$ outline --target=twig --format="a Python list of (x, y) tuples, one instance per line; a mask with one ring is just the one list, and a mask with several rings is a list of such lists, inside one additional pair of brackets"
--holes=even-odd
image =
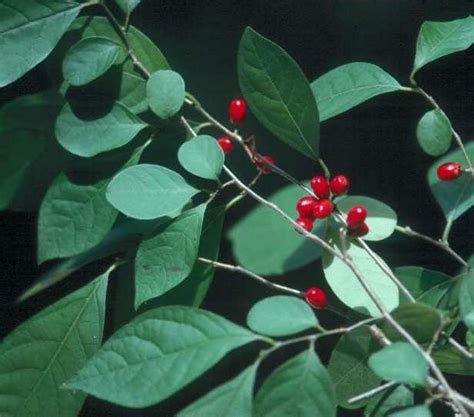
[(352, 404), (363, 400), (371, 397), (396, 385), (397, 385), (397, 383), (393, 381), (391, 381), (371, 390), (351, 398), (347, 401), (350, 404)]

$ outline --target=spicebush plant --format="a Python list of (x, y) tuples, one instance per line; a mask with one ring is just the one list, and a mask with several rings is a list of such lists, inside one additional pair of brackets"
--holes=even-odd
[[(474, 274), (470, 264), (449, 245), (452, 224), (474, 206), (474, 141), (465, 144), (433, 97), (416, 83), (416, 73), (435, 60), (470, 47), (474, 41), (474, 19), (470, 17), (448, 22), (424, 22), (418, 35), (413, 68), (405, 86), (375, 64), (354, 61), (336, 68), (310, 82), (287, 52), (249, 27), (243, 32), (238, 49), (238, 77), (242, 95), (229, 102), (229, 120), (218, 120), (201, 105), (155, 44), (129, 21), (140, 0), (95, 0), (82, 2), (47, 0), (0, 0), (0, 88), (13, 82), (44, 60), (55, 82), (52, 89), (12, 100), (0, 109), (0, 208), (38, 211), (38, 263), (60, 260), (23, 292), (18, 302), (24, 302), (98, 259), (110, 265), (86, 285), (60, 299), (19, 326), (0, 344), (0, 416), (68, 417), (78, 415), (87, 394), (129, 408), (144, 408), (165, 400), (202, 375), (233, 350), (252, 343), (259, 347), (253, 361), (241, 372), (180, 411), (178, 417), (244, 417), (335, 417), (338, 408), (360, 408), (363, 416), (430, 417), (432, 402), (443, 402), (455, 416), (474, 416), (474, 401), (450, 387), (449, 374), (474, 375)], [(358, 180), (330, 170), (319, 150), (320, 124), (378, 95), (394, 92), (416, 95), (431, 107), (419, 120), (416, 133), (421, 148), (435, 159), (425, 178), (447, 223), (439, 240), (397, 223), (396, 209), (367, 196), (350, 195), (350, 183)], [(245, 328), (200, 307), (218, 268), (256, 281), (274, 290), (276, 295), (257, 302), (248, 313)], [(415, 266), (392, 269), (371, 247), (371, 242), (390, 238), (394, 231), (424, 241), (434, 251), (446, 251), (459, 265), (459, 275), (453, 276)], [(298, 181), (270, 156), (258, 153), (258, 138), (243, 132), (248, 111), (278, 140), (315, 162), (307, 181)], [(108, 281), (121, 275), (133, 280), (134, 292), (128, 292), (137, 311), (102, 344)], [(292, 288), (267, 279), (309, 264), (322, 257), (322, 268), (316, 280), (328, 282), (330, 294), (318, 287)], [(257, 200), (257, 206), (228, 230), (236, 265), (219, 262), (224, 216), (245, 198)], [(297, 343), (301, 352), (273, 370), (255, 393), (254, 384), (262, 361), (271, 363), (274, 353)], [(269, 175), (281, 176), (289, 183), (267, 199), (255, 191), (254, 184), (266, 181)], [(244, 152), (255, 173), (251, 179), (225, 165), (235, 152)], [(318, 341), (324, 337), (338, 340), (326, 366), (318, 358)], [(343, 327), (329, 327), (317, 319), (319, 309), (344, 318)], [(465, 340), (451, 337), (458, 327), (464, 326)]]

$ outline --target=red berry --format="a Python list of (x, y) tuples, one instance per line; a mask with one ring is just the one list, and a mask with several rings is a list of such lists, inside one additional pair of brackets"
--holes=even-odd
[(462, 167), (459, 163), (453, 162), (449, 162), (439, 166), (437, 169), (437, 175), (440, 180), (445, 181), (451, 181), (457, 179), (462, 173)]
[(305, 294), (305, 298), (306, 302), (316, 309), (323, 309), (327, 307), (328, 302), (326, 293), (321, 289), (316, 287), (311, 287), (313, 288), (308, 289)]
[[(270, 156), (262, 156), (262, 157), (256, 160), (256, 164), (259, 169), (265, 174), (269, 174), (271, 171), (268, 165), (267, 164), (268, 163), (270, 164), (275, 164), (275, 160)], [(265, 162), (265, 161), (267, 162), (266, 164)]]
[(315, 203), (317, 200), (312, 197), (307, 196), (299, 199), (296, 207), (298, 214), (302, 217), (308, 218), (311, 219), (313, 218), (313, 212)]
[(360, 205), (355, 205), (357, 206), (354, 206), (348, 211), (347, 216), (347, 227), (350, 229), (356, 229), (360, 227), (364, 222), (367, 216), (367, 211), (365, 207)]
[(230, 102), (228, 110), (229, 112), (229, 116), (232, 123), (237, 124), (242, 122), (245, 120), (247, 112), (247, 104), (244, 98), (236, 98)]
[(330, 188), (333, 194), (336, 196), (346, 193), (348, 191), (350, 183), (347, 177), (343, 175), (336, 175), (330, 182)]
[(329, 200), (328, 199), (325, 199), (317, 201), (314, 204), (313, 216), (318, 219), (322, 219), (328, 217), (332, 212), (334, 208), (334, 204)]
[(217, 142), (222, 149), (225, 154), (227, 154), (231, 153), (234, 147), (234, 144), (230, 137), (226, 136), (222, 136), (224, 137), (220, 137)]
[(309, 232), (311, 232), (313, 228), (313, 221), (310, 219), (306, 217), (298, 217), (295, 222)]
[(355, 238), (362, 237), (368, 234), (369, 230), (369, 229), (368, 225), (364, 222), (356, 228), (354, 229), (349, 229), (349, 234), (350, 236)]
[(316, 176), (314, 177), (313, 177), (310, 184), (312, 189), (316, 196), (320, 199), (326, 199), (328, 198), (330, 193), (330, 189), (329, 184), (326, 178), (322, 176)]

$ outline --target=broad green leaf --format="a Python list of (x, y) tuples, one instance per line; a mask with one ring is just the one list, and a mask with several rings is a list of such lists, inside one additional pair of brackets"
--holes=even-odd
[(78, 415), (85, 397), (82, 393), (67, 391), (62, 388), (62, 384), (77, 373), (100, 347), (104, 323), (105, 307), (108, 274), (106, 273), (86, 286), (61, 299), (22, 324), (4, 339), (0, 347), (0, 415), (20, 417), (74, 417)]
[(373, 198), (361, 196), (349, 196), (337, 201), (337, 207), (345, 214), (355, 205), (363, 205), (368, 211), (366, 222), (369, 227), (369, 233), (364, 238), (365, 240), (374, 241), (382, 240), (387, 238), (394, 232), (397, 221), (397, 216), (394, 210), (387, 205)]
[(130, 217), (144, 220), (167, 216), (180, 209), (199, 191), (186, 183), (183, 177), (173, 171), (159, 165), (143, 164), (125, 169), (114, 177), (107, 189), (106, 196), (109, 202), (116, 208), (124, 214)]
[(317, 105), (309, 84), (304, 74), (296, 62), (281, 48), (252, 29), (247, 26), (241, 39), (238, 54), (238, 75), (241, 89), (255, 117), (271, 132), (279, 139), (304, 155), (314, 159), (319, 157), (319, 119)]
[(178, 152), (178, 159), (181, 165), (189, 172), (202, 178), (213, 180), (217, 180), (221, 172), (224, 162), (224, 154), (221, 148), (217, 143), (216, 139), (207, 135), (200, 135), (182, 144)]
[(285, 417), (297, 415), (301, 417), (336, 417), (336, 400), (333, 386), (328, 373), (313, 350), (306, 350), (286, 362), (275, 370), (266, 380), (258, 392), (255, 400), (254, 417)]
[[(421, 344), (427, 344), (431, 342), (435, 334), (441, 326), (442, 318), (439, 312), (435, 309), (425, 304), (417, 302), (415, 303), (404, 303), (391, 312), (393, 318), (409, 333)], [(387, 322), (381, 327), (385, 335), (392, 341), (398, 341), (405, 340), (399, 334), (395, 328)]]
[(425, 65), (437, 59), (450, 54), (467, 49), (474, 43), (474, 19), (471, 15), (465, 18), (446, 22), (427, 21), (423, 23), (420, 30), (417, 41), (415, 61), (412, 73), (413, 74)]
[(462, 277), (459, 294), (459, 306), (461, 315), (465, 324), (470, 330), (474, 331), (474, 270), (471, 269), (469, 273)]
[(66, 384), (67, 388), (84, 391), (97, 397), (127, 407), (140, 408), (155, 404), (167, 398), (185, 386), (213, 366), (230, 351), (258, 339), (256, 335), (210, 312), (189, 307), (172, 306), (151, 310), (137, 317), (114, 334), (75, 377)]
[(328, 366), (328, 370), (334, 385), (339, 406), (349, 409), (359, 408), (365, 405), (370, 399), (363, 400), (354, 404), (349, 404), (347, 401), (351, 398), (377, 387), (380, 382), (380, 378), (371, 371), (367, 364), (367, 361), (370, 355), (375, 349), (376, 345), (368, 330), (368, 327), (364, 326), (356, 329), (342, 336), (336, 345), (331, 355)]
[(371, 398), (364, 411), (364, 417), (386, 417), (390, 412), (400, 408), (401, 407), (405, 407), (413, 405), (414, 401), (414, 395), (413, 391), (403, 385), (400, 385), (396, 387), (388, 390), (372, 398)]
[(147, 82), (147, 96), (149, 105), (152, 111), (158, 116), (163, 119), (167, 119), (178, 113), (184, 103), (185, 95), (185, 84), (183, 78), (177, 73), (171, 70), (159, 70), (151, 75), (151, 76)]
[(411, 407), (391, 414), (387, 417), (432, 417), (431, 411), (430, 410), (427, 406), (423, 405), (418, 405), (420, 406)]
[(404, 342), (396, 342), (372, 354), (369, 359), (368, 363), (373, 372), (383, 379), (397, 382), (422, 386), (425, 385), (429, 369), (428, 364), (423, 356), (416, 348), (409, 344)]
[(424, 152), (432, 156), (439, 156), (447, 152), (451, 145), (452, 137), (451, 124), (448, 118), (442, 111), (436, 109), (426, 112), (418, 123), (416, 134), (419, 143)]
[(136, 309), (143, 303), (151, 299), (162, 295), (178, 285), (189, 276), (197, 258), (204, 214), (207, 205), (203, 204), (195, 208), (187, 211), (165, 227), (158, 231), (156, 235), (142, 242), (139, 246), (135, 261), (135, 303)]
[(63, 62), (63, 71), (64, 79), (74, 86), (80, 86), (88, 83), (96, 79), (105, 73), (114, 64), (118, 57), (120, 48), (119, 44), (104, 37), (88, 37), (73, 45), (66, 55)]
[(305, 301), (291, 296), (272, 296), (264, 299), (258, 302), (252, 307), (247, 316), (247, 326), (258, 333), (270, 336), (285, 336), (300, 332), (318, 326), (318, 321), (312, 310)]
[(127, 71), (122, 71), (121, 76), (120, 88), (116, 93), (116, 100), (121, 103), (130, 110), (134, 114), (142, 113), (146, 111), (148, 107), (146, 99), (146, 83), (143, 78)]
[(256, 365), (252, 365), (239, 374), (237, 377), (226, 383), (221, 385), (187, 407), (175, 416), (177, 417), (208, 417), (212, 416), (227, 417), (252, 417), (252, 397), (257, 367)]
[(456, 349), (451, 346), (445, 346), (440, 348), (433, 351), (433, 357), (436, 363), (443, 372), (457, 375), (474, 376), (474, 359), (470, 359), (465, 356)]
[(141, 1), (142, 0), (115, 0), (117, 4), (121, 9), (124, 13), (129, 14), (138, 6)]
[[(381, 313), (356, 276), (342, 260), (334, 257), (328, 253), (323, 253), (323, 266), (326, 279), (329, 285), (339, 300), (351, 308), (362, 313), (376, 317), (380, 316)], [(399, 290), (395, 283), (383, 272), (377, 264), (363, 248), (352, 242), (346, 242), (347, 253), (356, 265), (370, 287), (378, 296), (388, 310), (391, 310), (397, 307), (399, 303)], [(382, 263), (385, 261), (379, 258)]]
[[(263, 275), (280, 275), (306, 265), (318, 259), (322, 253), (320, 246), (298, 234), (287, 220), (263, 205), (259, 205), (233, 226), (228, 235), (232, 242), (233, 254), (240, 265), (256, 273)], [(287, 185), (269, 197), (268, 200), (278, 206), (290, 216), (296, 216), (296, 201), (304, 195), (304, 191), (297, 185)], [(316, 221), (313, 232), (324, 236), (327, 223), (323, 221)]]
[(5, 86), (16, 80), (47, 57), (78, 14), (82, 6), (75, 2), (62, 2), (54, 0), (0, 0), (0, 35), (1, 39), (0, 46), (0, 88)]
[(112, 150), (123, 146), (129, 142), (142, 130), (148, 126), (120, 103), (115, 103), (108, 113), (97, 117), (93, 119), (84, 119), (80, 117), (81, 107), (73, 108), (68, 102), (62, 110), (56, 122), (55, 129), (56, 135), (59, 142), (65, 149), (74, 154), (84, 157), (92, 157), (104, 152)]
[[(465, 174), (456, 180), (447, 182), (439, 180), (436, 173), (437, 167), (442, 164), (448, 162), (458, 162), (464, 166), (466, 162), (459, 149), (451, 152), (435, 162), (430, 168), (427, 175), (428, 182), (432, 192), (436, 200), (440, 206), (447, 220), (451, 223), (458, 218), (474, 205), (474, 181), (469, 175)], [(474, 161), (474, 142), (469, 142), (465, 147), (470, 159)]]
[(374, 64), (359, 62), (354, 62), (337, 67), (323, 75), (311, 83), (311, 87), (317, 101), (321, 121), (323, 121), (340, 114), (376, 96), (402, 89), (399, 83), (390, 75), (382, 69)]

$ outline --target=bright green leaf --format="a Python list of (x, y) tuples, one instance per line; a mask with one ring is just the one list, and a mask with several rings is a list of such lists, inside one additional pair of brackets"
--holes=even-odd
[(20, 417), (77, 417), (85, 398), (83, 394), (62, 389), (62, 383), (74, 376), (87, 362), (100, 346), (104, 324), (105, 302), (108, 274), (106, 273), (89, 284), (53, 304), (21, 325), (4, 339), (0, 347), (0, 415)]
[(416, 134), (419, 143), (424, 152), (432, 156), (439, 156), (447, 152), (451, 145), (452, 137), (451, 124), (448, 118), (442, 111), (436, 109), (426, 112), (418, 123)]
[(212, 416), (227, 417), (252, 417), (252, 397), (257, 367), (252, 365), (241, 373), (235, 378), (211, 391), (196, 401), (175, 416), (177, 417), (208, 417)]
[(182, 144), (178, 152), (178, 159), (181, 165), (189, 172), (195, 175), (206, 179), (217, 180), (224, 163), (224, 154), (221, 148), (213, 137), (205, 135), (200, 135)]
[(116, 208), (124, 214), (130, 217), (144, 220), (167, 216), (180, 209), (199, 191), (186, 183), (183, 177), (173, 171), (159, 165), (143, 164), (125, 169), (114, 177), (107, 189), (106, 196), (109, 202)]
[(308, 329), (313, 328), (318, 325), (318, 321), (312, 310), (305, 301), (291, 296), (272, 296), (264, 299), (256, 303), (249, 312), (247, 318), (247, 325), (255, 332), (270, 336), (285, 336), (301, 332)]
[(147, 92), (148, 102), (151, 109), (156, 115), (163, 119), (167, 119), (175, 115), (181, 108), (184, 102), (185, 96), (185, 84), (183, 78), (177, 73), (171, 70), (159, 70), (151, 75), (147, 83)]
[(368, 211), (366, 222), (369, 227), (369, 233), (364, 238), (365, 240), (374, 241), (382, 240), (388, 238), (394, 231), (397, 224), (397, 216), (394, 210), (387, 205), (373, 198), (361, 196), (351, 196), (343, 198), (337, 202), (338, 208), (345, 214), (355, 205), (363, 205)]
[(397, 382), (422, 386), (425, 385), (429, 369), (428, 364), (421, 352), (411, 345), (405, 342), (396, 342), (371, 355), (368, 361), (368, 363), (373, 372), (383, 379)]
[(464, 322), (469, 329), (474, 331), (474, 270), (470, 270), (470, 272), (462, 278), (461, 285), (459, 293), (459, 304), (460, 312)]
[(391, 414), (387, 417), (432, 417), (432, 415), (430, 410), (427, 406), (423, 405), (418, 405), (420, 406), (411, 407)]
[(390, 411), (393, 411), (402, 407), (413, 405), (414, 401), (414, 394), (412, 390), (403, 385), (399, 385), (380, 394), (372, 398), (371, 398), (364, 411), (364, 417), (386, 417)]
[[(233, 226), (228, 236), (232, 242), (234, 255), (239, 264), (256, 273), (263, 275), (279, 275), (306, 265), (318, 259), (322, 253), (320, 246), (298, 234), (290, 224), (278, 214), (260, 204)], [(269, 197), (268, 200), (278, 206), (290, 216), (296, 216), (295, 202), (304, 195), (304, 191), (298, 185), (287, 185)], [(317, 221), (313, 232), (322, 236), (325, 232), (327, 223), (323, 221)]]
[(255, 400), (254, 417), (286, 417), (295, 415), (295, 409), (298, 413), (298, 417), (336, 417), (336, 400), (333, 386), (328, 373), (313, 350), (306, 350), (286, 362), (275, 370), (266, 380), (258, 392)]
[(355, 62), (340, 66), (323, 75), (310, 84), (317, 101), (321, 122), (340, 114), (378, 95), (399, 90), (402, 88), (394, 78), (379, 67), (373, 64), (360, 62)]
[(115, 0), (118, 5), (124, 13), (129, 14), (138, 6), (141, 1), (142, 0)]
[(441, 370), (446, 373), (458, 375), (470, 376), (474, 376), (474, 359), (470, 359), (468, 358), (458, 350), (451, 346), (444, 346), (440, 348), (433, 351), (433, 358)]
[(467, 49), (474, 43), (474, 19), (471, 15), (465, 18), (446, 22), (441, 22), (427, 21), (422, 24), (418, 37), (416, 48), (416, 53), (414, 67), (411, 74), (413, 74), (425, 65), (437, 59), (450, 54)]
[(189, 307), (172, 306), (151, 310), (137, 317), (114, 334), (75, 377), (66, 384), (67, 388), (80, 390), (105, 400), (128, 407), (137, 408), (146, 407), (164, 400), (188, 384), (210, 368), (226, 355), (229, 351), (256, 340), (257, 336), (217, 315), (209, 312)]
[(270, 131), (278, 138), (304, 155), (317, 160), (319, 153), (319, 121), (318, 110), (315, 99), (305, 75), (294, 60), (280, 47), (248, 27), (245, 30), (240, 42), (238, 56), (238, 75), (241, 89), (255, 117)]
[(1, 39), (0, 46), (0, 88), (5, 86), (16, 80), (47, 57), (59, 41), (81, 9), (81, 4), (74, 2), (61, 2), (53, 0), (0, 0), (0, 35)]
[(158, 231), (156, 235), (142, 242), (137, 251), (135, 262), (135, 304), (137, 308), (143, 303), (153, 298), (158, 297), (175, 287), (188, 277), (192, 270), (197, 257), (204, 214), (207, 205), (203, 204), (193, 209), (188, 210), (163, 229)]
[(346, 334), (341, 337), (333, 350), (329, 361), (328, 370), (334, 385), (339, 406), (350, 409), (363, 407), (368, 401), (368, 399), (350, 405), (347, 401), (351, 398), (377, 387), (380, 382), (380, 378), (371, 371), (367, 364), (367, 361), (370, 355), (375, 349), (375, 344), (368, 330), (368, 327), (364, 326), (356, 329)]

